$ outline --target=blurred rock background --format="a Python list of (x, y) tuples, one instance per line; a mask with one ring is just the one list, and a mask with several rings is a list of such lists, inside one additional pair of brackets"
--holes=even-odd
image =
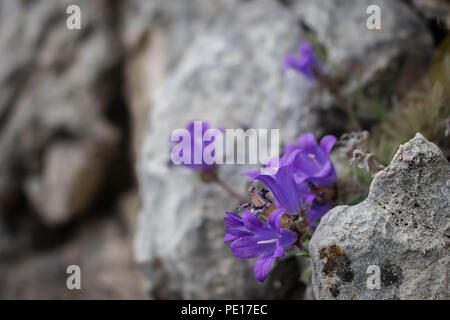
[[(0, 298), (307, 298), (312, 296), (298, 280), (302, 267), (294, 258), (280, 263), (263, 286), (253, 279), (251, 262), (236, 260), (222, 240), (224, 233), (223, 212), (237, 204), (217, 189), (200, 183), (192, 173), (181, 168), (167, 169), (168, 146), (166, 138), (174, 128), (184, 127), (193, 118), (205, 119), (218, 127), (282, 128), (282, 141), (287, 142), (308, 129), (318, 135), (327, 133), (340, 134), (345, 132), (347, 120), (328, 95), (318, 93), (311, 84), (295, 73), (280, 74), (283, 59), (314, 31), (328, 51), (329, 59), (344, 68), (356, 68), (367, 95), (385, 98), (402, 94), (426, 72), (433, 52), (447, 34), (450, 6), (446, 0), (423, 1), (375, 0), (382, 10), (382, 31), (371, 31), (366, 28), (366, 7), (374, 1), (346, 0), (123, 0), (0, 0), (0, 211)], [(80, 265), (82, 272), (82, 291), (66, 290), (66, 267), (71, 264)], [(237, 191), (246, 192), (245, 180), (237, 175), (248, 168), (234, 166), (225, 168), (221, 174)], [(82, 30), (68, 30), (66, 8), (71, 4), (80, 5), (82, 15)], [(345, 85), (351, 90), (357, 79), (350, 78)]]

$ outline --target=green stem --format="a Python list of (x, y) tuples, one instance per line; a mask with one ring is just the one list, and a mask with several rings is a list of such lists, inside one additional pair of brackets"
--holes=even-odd
[(247, 200), (237, 193), (228, 185), (222, 180), (217, 176), (215, 180), (213, 181), (216, 183), (225, 191), (231, 196), (237, 200), (240, 204), (246, 203), (247, 201)]

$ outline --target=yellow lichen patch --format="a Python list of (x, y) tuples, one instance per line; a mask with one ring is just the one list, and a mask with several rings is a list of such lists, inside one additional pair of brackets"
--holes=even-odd
[(320, 255), (320, 259), (324, 259), (326, 256), (326, 247), (322, 247), (318, 250), (321, 250), (319, 251)]
[(333, 243), (329, 245), (327, 250), (326, 253), (326, 257), (328, 257), (330, 259), (335, 259), (339, 257), (340, 256), (344, 256), (344, 252), (343, 251), (336, 243)]
[[(350, 266), (351, 262), (349, 258), (345, 255), (344, 251), (335, 243), (331, 243), (328, 247), (320, 247), (319, 252), (320, 258), (325, 260), (321, 262), (323, 266), (322, 272), (329, 278), (334, 278), (332, 277), (337, 276), (345, 282), (353, 281), (354, 273)], [(333, 297), (337, 297), (340, 291), (337, 285), (329, 281), (327, 282), (330, 291)]]

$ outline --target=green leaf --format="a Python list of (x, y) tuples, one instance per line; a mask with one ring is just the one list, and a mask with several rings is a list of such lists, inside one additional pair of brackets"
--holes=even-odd
[(297, 254), (296, 255), (296, 256), (310, 258), (310, 256), (309, 252), (302, 251), (304, 252), (301, 252)]
[(289, 250), (288, 249), (285, 253), (285, 257), (284, 255), (283, 259), (289, 258), (293, 256), (297, 256), (301, 253), (300, 249), (296, 246), (291, 247)]

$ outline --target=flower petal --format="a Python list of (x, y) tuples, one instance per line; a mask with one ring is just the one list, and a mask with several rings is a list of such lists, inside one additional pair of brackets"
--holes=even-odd
[(257, 170), (253, 171), (251, 171), (240, 174), (243, 175), (251, 177), (251, 178), (249, 182), (251, 182), (257, 178), (257, 177), (261, 175), (261, 171)]
[(254, 214), (247, 210), (243, 213), (242, 219), (243, 217), (243, 222), (244, 224), (250, 231), (257, 232), (265, 228), (265, 223), (258, 219)]
[(275, 259), (273, 256), (269, 255), (270, 256), (265, 256), (258, 259), (255, 264), (254, 269), (254, 274), (256, 279), (261, 282), (264, 282), (266, 278)]
[(282, 216), (286, 213), (286, 210), (284, 209), (279, 209), (272, 212), (269, 217), (268, 222), (272, 228), (274, 228), (278, 234), (280, 231), (280, 225)]
[(248, 230), (245, 225), (239, 226), (232, 226), (228, 225), (225, 230), (228, 233), (231, 235), (241, 237), (249, 236), (253, 236), (254, 234), (254, 233)]
[(284, 156), (288, 156), (294, 151), (299, 148), (298, 147), (297, 144), (291, 143), (292, 144), (287, 144), (284, 148), (283, 153), (284, 151)]
[(316, 221), (323, 217), (330, 209), (330, 205), (328, 202), (321, 205), (318, 204), (313, 202), (313, 203), (310, 209), (306, 213), (308, 220), (309, 224)]
[(326, 135), (328, 136), (323, 137), (321, 141), (320, 142), (320, 146), (326, 155), (328, 156), (333, 147), (337, 140), (335, 136), (331, 135)]
[(234, 213), (228, 212), (226, 212), (226, 216), (227, 215), (224, 219), (225, 222), (229, 225), (235, 226), (242, 225), (243, 225), (243, 221), (241, 217), (238, 215)]
[(239, 238), (238, 237), (252, 236), (255, 234), (249, 230), (244, 224), (243, 219), (238, 215), (230, 212), (226, 212), (227, 216), (223, 219), (227, 224), (226, 229), (225, 227), (226, 232), (231, 236), (229, 237), (226, 236), (226, 239), (232, 239), (234, 240), (225, 241), (227, 242), (235, 240), (233, 237)]
[[(266, 175), (262, 174), (258, 171), (258, 173), (256, 176), (254, 175), (255, 171), (252, 172), (244, 173), (244, 175), (247, 175), (253, 178), (250, 181), (250, 182), (256, 179), (264, 183), (266, 186), (272, 193), (275, 198), (283, 207), (289, 203), (289, 201), (285, 194), (283, 189), (284, 189), (277, 181), (274, 177), (270, 175)], [(281, 173), (279, 172), (284, 169), (280, 168), (277, 173), (277, 175)]]
[(256, 179), (264, 183), (268, 187), (279, 204), (291, 214), (295, 214), (301, 207), (302, 203), (301, 195), (298, 191), (293, 172), (293, 163), (296, 157), (300, 152), (300, 150), (296, 150), (287, 157), (283, 157), (279, 161), (280, 166), (276, 173), (272, 175), (262, 174), (256, 171), (248, 172), (243, 174), (252, 177), (252, 180)]
[(314, 182), (320, 185), (326, 186), (330, 186), (336, 181), (337, 177), (335, 169), (330, 161), (326, 166), (323, 171), (322, 171), (318, 174), (314, 176), (309, 178), (308, 181)]
[[(230, 248), (234, 255), (242, 259), (259, 257), (268, 255), (272, 255), (276, 247), (276, 243), (273, 238), (277, 236), (275, 233), (270, 232), (267, 234), (263, 234), (258, 237), (253, 236), (247, 237), (242, 237), (236, 240), (231, 244)], [(264, 243), (263, 241), (269, 241)]]
[(299, 48), (299, 52), (303, 55), (310, 56), (313, 54), (314, 54), (315, 49), (313, 45), (310, 42), (306, 41), (302, 43)]
[(298, 144), (300, 149), (304, 151), (310, 152), (315, 151), (318, 146), (317, 141), (313, 134), (309, 132), (301, 135), (298, 140)]
[(191, 133), (191, 137), (193, 137), (193, 136), (195, 125), (196, 122), (200, 122), (201, 126), (201, 130), (202, 134), (209, 128), (209, 124), (207, 121), (199, 120), (192, 120), (188, 125), (187, 130)]
[(285, 253), (285, 250), (281, 244), (280, 241), (277, 241), (275, 250), (273, 254), (274, 259), (275, 258), (284, 257)]
[(280, 237), (278, 241), (278, 242), (284, 249), (285, 250), (289, 249), (297, 240), (298, 238), (297, 234), (289, 230), (285, 229), (281, 229), (280, 232)]
[(299, 62), (299, 58), (297, 54), (290, 54), (285, 57), (282, 71), (283, 75), (289, 67), (290, 68), (298, 69)]
[(261, 248), (257, 246), (257, 241), (255, 237), (241, 237), (232, 242), (230, 248), (234, 255), (242, 259), (253, 258), (261, 256)]
[(234, 235), (228, 234), (226, 234), (224, 238), (224, 242), (227, 243), (227, 242), (231, 242), (239, 238), (239, 237)]

